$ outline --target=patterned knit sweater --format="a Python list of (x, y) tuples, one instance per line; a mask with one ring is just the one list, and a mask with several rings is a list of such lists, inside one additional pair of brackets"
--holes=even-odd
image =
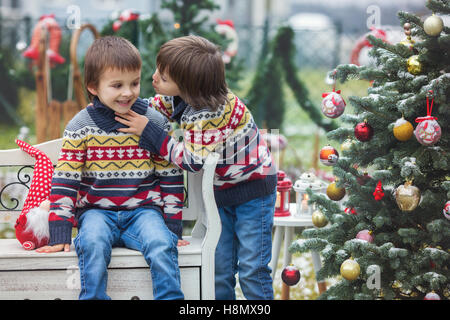
[[(114, 120), (114, 111), (103, 105), (96, 97), (93, 104), (78, 113), (68, 124), (64, 132), (62, 148), (52, 181), (52, 188), (50, 198), (51, 204), (49, 220), (50, 232), (50, 245), (65, 243), (71, 243), (71, 230), (77, 223), (79, 216), (89, 209), (96, 208), (114, 211), (134, 209), (140, 207), (154, 208), (162, 213), (169, 228), (181, 238), (181, 223), (184, 195), (183, 174), (181, 170), (159, 156), (139, 147), (139, 136), (118, 132), (117, 129), (123, 125)], [(131, 109), (137, 113), (145, 115), (164, 133), (170, 133), (170, 124), (161, 114), (150, 108), (142, 99), (138, 99)]]
[(215, 199), (218, 207), (238, 205), (248, 201), (275, 192), (277, 183), (276, 168), (266, 143), (262, 138), (250, 112), (237, 96), (229, 91), (228, 102), (214, 111), (208, 109), (196, 110), (178, 97), (172, 97), (158, 95), (150, 99), (146, 99), (151, 109), (156, 109), (163, 114), (166, 118), (179, 124), (180, 129), (168, 134), (150, 121), (145, 128), (139, 143), (141, 147), (158, 154), (168, 161), (175, 163), (180, 168), (193, 172), (201, 169), (208, 154), (213, 151), (219, 153), (220, 157), (215, 174), (214, 185)]

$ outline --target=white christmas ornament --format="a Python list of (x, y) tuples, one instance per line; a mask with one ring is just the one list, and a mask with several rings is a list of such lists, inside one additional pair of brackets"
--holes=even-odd
[(442, 31), (444, 26), (443, 21), (441, 18), (433, 14), (433, 15), (429, 17), (425, 20), (423, 25), (425, 33), (426, 33), (431, 36), (438, 36)]

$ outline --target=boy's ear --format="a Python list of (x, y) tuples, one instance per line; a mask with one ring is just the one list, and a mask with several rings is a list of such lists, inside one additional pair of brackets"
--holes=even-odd
[(89, 86), (88, 84), (87, 89), (92, 95), (97, 96), (97, 90), (96, 86), (90, 85)]

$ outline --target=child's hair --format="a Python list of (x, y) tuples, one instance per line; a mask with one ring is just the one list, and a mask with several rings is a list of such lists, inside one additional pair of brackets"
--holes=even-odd
[[(84, 75), (84, 82), (86, 90), (88, 86), (98, 86), (99, 80), (102, 73), (108, 69), (117, 69), (121, 71), (131, 71), (140, 70), (142, 65), (142, 61), (138, 50), (131, 42), (124, 38), (113, 36), (107, 36), (96, 39), (88, 49), (85, 56)], [(94, 96), (87, 89), (90, 100), (92, 100)]]
[(162, 45), (157, 56), (157, 67), (160, 73), (167, 73), (170, 77), (177, 85), (184, 100), (193, 107), (197, 109), (208, 107), (210, 109), (215, 110), (227, 101), (227, 96), (228, 90), (225, 78), (225, 69), (220, 48), (203, 37), (193, 35), (176, 38), (171, 40)]

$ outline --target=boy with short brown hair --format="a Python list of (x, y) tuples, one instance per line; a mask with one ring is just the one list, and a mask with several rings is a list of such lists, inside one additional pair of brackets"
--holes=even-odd
[(122, 132), (134, 133), (141, 136), (139, 146), (156, 153), (185, 170), (196, 171), (201, 169), (209, 152), (218, 152), (221, 156), (215, 172), (214, 189), (215, 197), (222, 223), (222, 231), (216, 251), (215, 270), (216, 299), (235, 299), (235, 275), (238, 271), (241, 289), (247, 299), (273, 299), (271, 271), (268, 265), (271, 259), (271, 237), (277, 182), (276, 169), (267, 145), (262, 138), (250, 112), (237, 96), (228, 90), (225, 79), (225, 71), (221, 53), (218, 47), (202, 37), (188, 36), (170, 40), (161, 47), (157, 57), (157, 69), (153, 76), (153, 86), (159, 95), (148, 100), (149, 106), (158, 110), (170, 120), (179, 124), (182, 131), (183, 142), (163, 132), (149, 120), (131, 111), (115, 119), (130, 128), (118, 129)]
[(166, 134), (170, 134), (170, 126), (161, 114), (149, 108), (147, 103), (138, 97), (140, 92), (141, 59), (138, 51), (128, 40), (118, 37), (104, 37), (95, 40), (87, 52), (85, 59), (85, 84), (93, 102), (75, 116), (66, 127), (60, 157), (53, 176), (50, 198), (51, 203), (49, 220), (50, 236), (49, 246), (39, 248), (38, 252), (70, 251), (72, 227), (77, 226), (79, 230), (74, 242), (79, 262), (81, 284), (80, 299), (111, 299), (106, 293), (108, 270), (113, 245), (141, 251), (150, 268), (154, 299), (183, 299), (178, 262), (177, 241), (182, 232), (181, 218), (184, 196), (182, 171), (160, 157), (138, 146), (139, 138), (133, 134), (118, 132), (124, 126), (114, 120), (115, 113), (123, 114), (131, 110), (149, 120)]

